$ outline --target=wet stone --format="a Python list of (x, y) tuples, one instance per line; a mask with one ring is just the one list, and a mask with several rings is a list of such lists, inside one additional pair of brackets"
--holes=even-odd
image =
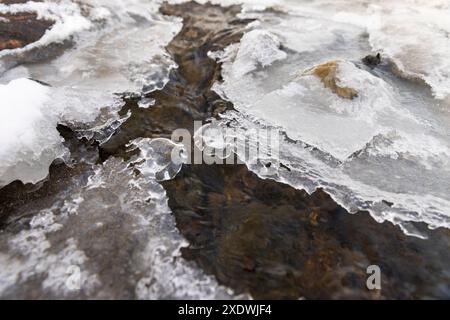
[[(28, 12), (21, 12), (14, 14), (8, 14), (0, 13), (0, 50), (21, 48), (40, 39), (49, 28), (53, 25), (52, 21), (38, 19), (37, 14)], [(11, 1), (6, 1), (6, 4), (11, 4)]]
[(330, 61), (325, 63), (324, 63), (315, 67), (308, 72), (313, 74), (320, 79), (324, 86), (340, 97), (342, 98), (351, 100), (357, 97), (359, 95), (355, 89), (347, 87), (343, 87), (339, 85), (339, 79), (337, 75), (338, 70), (339, 66), (339, 61)]
[[(182, 252), (184, 257), (237, 293), (250, 293), (255, 298), (275, 299), (358, 298), (372, 299), (449, 298), (450, 230), (438, 229), (428, 233), (428, 240), (406, 236), (399, 228), (389, 223), (378, 223), (366, 213), (349, 214), (321, 189), (311, 195), (270, 179), (261, 179), (244, 165), (184, 165), (180, 173), (172, 180), (162, 182), (171, 210), (179, 231), (190, 243)], [(93, 289), (72, 297), (131, 298), (144, 297), (136, 294), (136, 282), (158, 265), (148, 266), (148, 262), (140, 256), (149, 240), (148, 230), (155, 225), (154, 221), (143, 227), (138, 224), (145, 218), (158, 219), (145, 199), (137, 204), (145, 209), (142, 215), (130, 215), (128, 207), (120, 202), (152, 187), (158, 196), (160, 185), (140, 183), (146, 188), (124, 190), (131, 178), (120, 158), (128, 159), (135, 155), (127, 150), (128, 143), (136, 138), (168, 138), (174, 129), (185, 128), (192, 130), (193, 120), (206, 120), (232, 108), (232, 104), (220, 98), (210, 87), (221, 78), (221, 65), (207, 56), (208, 51), (219, 50), (239, 41), (249, 21), (235, 18), (242, 9), (238, 6), (222, 7), (209, 4), (203, 5), (191, 2), (178, 5), (163, 4), (161, 13), (183, 17), (183, 28), (166, 48), (180, 68), (172, 70), (169, 83), (162, 89), (146, 94), (144, 98), (155, 102), (150, 108), (139, 108), (140, 97), (129, 97), (120, 113), (124, 115), (131, 111), (131, 115), (108, 141), (99, 146), (97, 163), (104, 166), (103, 175), (114, 183), (109, 187), (95, 186), (96, 194), (85, 194), (86, 178), (92, 175), (92, 166), (78, 163), (71, 168), (53, 163), (48, 180), (35, 189), (16, 182), (0, 190), (0, 250), (9, 241), (1, 236), (8, 232), (16, 234), (28, 228), (27, 224), (38, 210), (51, 206), (56, 197), (65, 199), (61, 192), (76, 192), (86, 197), (80, 211), (89, 215), (72, 215), (62, 229), (48, 236), (54, 251), (71, 248), (67, 238), (78, 239), (77, 248), (84, 252), (87, 269), (98, 278), (92, 278)], [(26, 285), (8, 290), (6, 297), (55, 297), (54, 293), (42, 292), (40, 285), (43, 280), (38, 276), (27, 280)], [(374, 264), (381, 268), (382, 290), (367, 290), (367, 267)], [(75, 142), (71, 147), (72, 154), (82, 147)], [(96, 211), (97, 202), (102, 202), (102, 210)], [(161, 228), (153, 231), (157, 234), (168, 230)], [(167, 226), (171, 221), (162, 221), (161, 226)], [(145, 258), (152, 259), (153, 252)]]

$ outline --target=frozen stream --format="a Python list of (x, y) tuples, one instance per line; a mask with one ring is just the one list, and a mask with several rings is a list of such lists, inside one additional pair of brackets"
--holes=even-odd
[[(0, 188), (20, 182), (37, 185), (33, 192), (39, 189), (48, 177), (50, 168), (63, 162), (71, 167), (72, 173), (58, 181), (56, 189), (18, 210), (4, 206), (0, 220), (7, 227), (0, 230), (0, 297), (26, 296), (37, 278), (46, 296), (71, 295), (64, 284), (70, 265), (82, 266), (84, 292), (76, 297), (199, 298), (236, 298), (232, 290), (220, 285), (215, 278), (181, 257), (181, 249), (188, 245), (176, 228), (166, 192), (158, 181), (175, 178), (182, 167), (181, 163), (160, 166), (175, 145), (163, 139), (130, 139), (126, 144), (127, 151), (136, 151), (132, 158), (111, 157), (102, 163), (84, 141), (95, 141), (95, 147), (109, 142), (136, 110), (120, 111), (130, 101), (138, 101), (139, 112), (150, 112), (158, 102), (148, 96), (163, 89), (171, 81), (178, 81), (171, 72), (179, 68), (167, 48), (183, 27), (182, 18), (160, 13), (161, 0), (104, 1), (100, 0), (57, 1), (0, 4), (0, 23), (9, 20), (3, 16), (30, 13), (53, 23), (40, 39), (23, 47), (0, 50)], [(204, 128), (218, 129), (198, 132), (196, 138), (220, 148), (231, 144), (250, 171), (262, 178), (274, 180), (311, 194), (321, 188), (350, 213), (368, 212), (375, 221), (393, 223), (408, 236), (426, 239), (418, 224), (430, 229), (450, 229), (450, 33), (450, 2), (441, 0), (368, 1), (364, 0), (305, 1), (283, 0), (213, 0), (214, 5), (242, 4), (242, 11), (235, 17), (248, 22), (241, 39), (217, 50), (208, 50), (207, 57), (193, 56), (192, 60), (210, 58), (222, 65), (220, 80), (211, 87), (222, 99), (233, 103), (234, 110), (225, 111)], [(265, 141), (258, 134), (269, 127), (281, 133), (280, 154), (264, 154), (256, 162), (239, 151), (241, 144)], [(114, 246), (125, 248), (126, 253), (108, 258), (102, 256), (102, 245), (107, 245), (116, 229), (120, 235)], [(104, 285), (121, 272), (130, 272), (126, 286)], [(98, 248), (90, 238), (101, 232), (104, 223), (111, 225)], [(80, 144), (62, 137), (59, 125), (74, 132)], [(324, 66), (332, 68), (331, 84), (319, 76)], [(102, 264), (88, 255), (118, 266), (105, 273)], [(362, 60), (370, 54), (374, 60), (379, 52), (381, 58), (371, 65)], [(53, 57), (42, 54), (54, 50), (56, 45), (62, 51)], [(136, 132), (149, 125), (143, 120)], [(130, 261), (131, 269), (121, 267)], [(170, 0), (175, 4), (186, 1)]]

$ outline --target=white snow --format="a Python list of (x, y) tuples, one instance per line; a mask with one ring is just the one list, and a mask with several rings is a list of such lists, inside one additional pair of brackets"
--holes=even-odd
[(0, 185), (3, 186), (16, 179), (26, 182), (36, 182), (44, 178), (48, 173), (48, 167), (55, 158), (64, 157), (65, 151), (61, 144), (62, 139), (56, 129), (58, 114), (54, 110), (47, 108), (50, 98), (50, 88), (28, 79), (21, 78), (12, 81), (5, 85), (0, 84)]

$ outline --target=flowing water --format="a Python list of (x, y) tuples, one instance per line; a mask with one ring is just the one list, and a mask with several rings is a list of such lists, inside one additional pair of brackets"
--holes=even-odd
[[(450, 43), (449, 4), (445, 1), (282, 1), (142, 1), (44, 1), (33, 2), (9, 1), (0, 2), (1, 49), (0, 54), (0, 274), (0, 296), (30, 298), (64, 297), (87, 298), (438, 298), (449, 297), (450, 193), (450, 76), (448, 72)], [(175, 160), (169, 155), (185, 151), (184, 145), (168, 140), (175, 129), (185, 129), (206, 146), (232, 147), (241, 164), (188, 164), (185, 157)], [(367, 265), (378, 264), (383, 272), (382, 291), (368, 291), (365, 285)], [(280, 131), (279, 153), (274, 155), (262, 134), (268, 129)], [(257, 160), (246, 157), (242, 144), (258, 145), (263, 152)], [(78, 272), (79, 291), (67, 284), (74, 270)], [(325, 68), (333, 67), (334, 79), (317, 76)], [(200, 130), (194, 129), (194, 121), (209, 122)], [(19, 32), (10, 32), (13, 22)]]

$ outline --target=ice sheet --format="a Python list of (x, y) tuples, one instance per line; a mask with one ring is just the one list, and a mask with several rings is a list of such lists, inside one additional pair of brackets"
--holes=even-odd
[[(248, 130), (268, 127), (279, 128), (283, 133), (280, 159), (275, 159), (291, 168), (290, 172), (280, 167), (276, 173), (259, 164), (247, 163), (250, 168), (262, 176), (272, 178), (312, 192), (321, 186), (349, 211), (368, 210), (377, 221), (387, 220), (401, 226), (406, 233), (421, 236), (408, 222), (425, 222), (430, 228), (443, 227), (450, 228), (450, 173), (449, 169), (450, 149), (449, 103), (439, 97), (439, 86), (446, 81), (446, 58), (437, 48), (425, 49), (423, 40), (408, 37), (403, 30), (410, 23), (409, 30), (420, 17), (407, 14), (409, 5), (415, 12), (427, 7), (431, 12), (419, 19), (437, 19), (429, 28), (445, 28), (447, 23), (440, 14), (445, 14), (448, 6), (422, 2), (399, 2), (402, 12), (398, 13), (397, 5), (379, 2), (381, 9), (362, 1), (350, 7), (346, 1), (317, 1), (296, 6), (292, 4), (292, 13), (270, 13), (250, 12), (243, 17), (259, 18), (259, 23), (253, 23), (248, 32), (271, 33), (280, 40), (279, 49), (287, 53), (283, 60), (274, 59), (280, 54), (255, 41), (252, 45), (259, 56), (272, 56), (275, 62), (266, 66), (247, 60), (248, 73), (236, 75), (234, 68), (245, 69), (239, 56), (240, 46), (250, 46), (243, 41), (211, 55), (223, 63), (223, 82), (216, 83), (215, 90), (225, 98), (231, 101), (239, 112), (227, 115), (235, 126), (242, 129), (242, 137)], [(401, 46), (401, 41), (417, 41), (412, 44), (423, 49), (419, 60), (412, 57), (410, 61), (418, 67), (425, 61), (435, 64), (426, 75), (442, 82), (434, 83), (425, 77), (425, 69), (415, 74), (429, 85), (409, 80), (404, 73), (397, 73), (389, 67), (389, 57), (402, 68), (388, 49), (382, 51), (384, 62), (379, 68), (372, 69), (361, 63), (361, 58), (377, 49), (374, 45), (374, 24), (380, 11), (385, 15), (385, 20), (390, 22), (389, 15), (400, 19), (392, 25), (399, 25), (400, 33), (389, 33), (389, 44)], [(317, 76), (307, 71), (330, 61), (338, 61), (337, 83), (341, 86), (355, 89), (358, 94), (354, 99), (343, 99), (325, 85)], [(311, 29), (314, 20), (325, 27), (317, 30)], [(435, 40), (445, 45), (449, 41), (436, 34)], [(228, 119), (223, 125), (230, 126)], [(214, 139), (206, 136), (205, 141)]]

